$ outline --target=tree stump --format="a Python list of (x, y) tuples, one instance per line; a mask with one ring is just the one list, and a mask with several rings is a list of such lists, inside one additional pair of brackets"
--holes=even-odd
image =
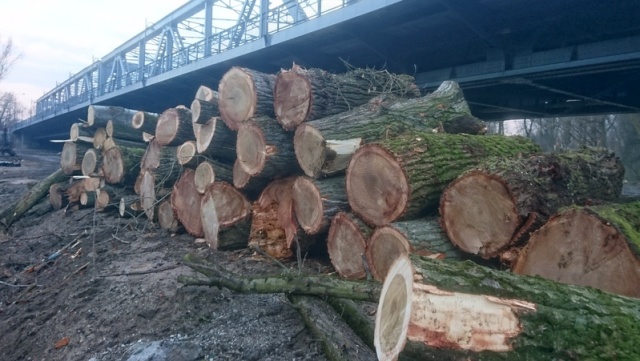
[(219, 84), (218, 97), (219, 95), (218, 104), (221, 116), (226, 125), (232, 130), (237, 131), (242, 123), (256, 116), (274, 116), (273, 101), (273, 86), (276, 76), (241, 67), (233, 67), (224, 74)]

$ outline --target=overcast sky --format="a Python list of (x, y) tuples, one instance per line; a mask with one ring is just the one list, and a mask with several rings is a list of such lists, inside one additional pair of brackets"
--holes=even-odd
[(146, 22), (156, 22), (189, 0), (112, 0), (108, 1), (88, 0), (0, 0), (0, 37), (3, 42), (9, 37), (13, 39), (15, 50), (22, 55), (5, 79), (0, 82), (0, 92), (14, 92), (25, 107), (56, 86), (56, 82), (61, 82), (91, 64), (94, 58), (102, 57), (143, 30)]

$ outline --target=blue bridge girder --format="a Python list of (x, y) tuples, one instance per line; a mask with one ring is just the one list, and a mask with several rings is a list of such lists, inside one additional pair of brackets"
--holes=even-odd
[(83, 112), (89, 104), (107, 104), (158, 112), (172, 106), (189, 103), (200, 83), (216, 89), (219, 78), (232, 66), (241, 65), (268, 72), (290, 67), (293, 62), (306, 67), (318, 67), (337, 72), (346, 71), (344, 60), (355, 66), (385, 68), (391, 71), (412, 74), (425, 91), (435, 88), (444, 80), (453, 79), (460, 83), (475, 115), (487, 120), (526, 117), (625, 112), (640, 112), (640, 87), (635, 86), (640, 76), (640, 24), (635, 18), (640, 12), (640, 2), (631, 0), (608, 2), (589, 0), (540, 1), (533, 0), (192, 0), (135, 36), (107, 55), (71, 77), (36, 101), (36, 115), (17, 125), (16, 131), (28, 133), (35, 137), (49, 138), (65, 132), (71, 123), (84, 116)]

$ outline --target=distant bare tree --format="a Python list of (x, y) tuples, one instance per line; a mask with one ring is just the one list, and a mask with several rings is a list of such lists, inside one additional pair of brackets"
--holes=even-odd
[(15, 123), (16, 123), (18, 118), (22, 116), (24, 109), (19, 103), (13, 93), (7, 92), (0, 96), (0, 131), (4, 127), (12, 128)]
[(5, 42), (0, 36), (0, 81), (4, 78), (20, 55), (15, 54), (13, 43), (11, 38), (8, 38)]

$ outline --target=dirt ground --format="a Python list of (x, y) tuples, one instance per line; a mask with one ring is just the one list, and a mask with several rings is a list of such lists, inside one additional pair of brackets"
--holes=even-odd
[[(229, 252), (213, 252), (187, 235), (171, 235), (139, 220), (121, 219), (114, 214), (96, 213), (89, 209), (67, 214), (63, 211), (49, 211), (40, 215), (44, 209), (42, 204), (17, 222), (5, 233), (0, 232), (0, 353), (2, 360), (90, 360), (94, 361), (193, 360), (325, 360), (320, 344), (305, 327), (299, 314), (282, 294), (262, 295), (241, 295), (228, 290), (198, 286), (183, 287), (176, 280), (179, 275), (194, 275), (191, 269), (181, 264), (182, 255), (193, 253), (241, 274), (252, 275), (276, 274), (282, 271), (270, 261), (248, 250)], [(24, 166), (17, 168), (0, 168), (0, 209), (4, 209), (28, 190), (30, 186), (59, 167), (59, 155), (42, 151), (20, 150)], [(327, 272), (331, 270), (325, 260), (306, 259), (304, 272)], [(73, 245), (56, 257), (54, 253), (69, 244)], [(291, 269), (297, 269), (297, 264), (287, 263)]]

